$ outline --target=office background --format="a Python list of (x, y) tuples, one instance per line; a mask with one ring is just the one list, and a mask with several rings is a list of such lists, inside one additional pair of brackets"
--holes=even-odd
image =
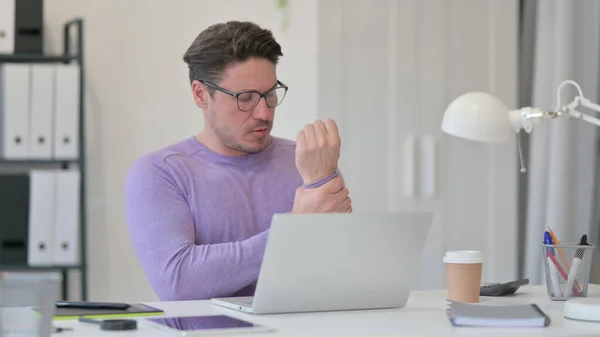
[[(251, 20), (272, 29), (284, 52), (277, 74), (291, 89), (276, 113), (274, 135), (293, 139), (298, 129), (317, 118), (334, 117), (339, 123), (343, 141), (341, 167), (352, 194), (355, 212), (435, 210), (435, 219), (425, 249), (415, 289), (444, 288), (443, 252), (448, 249), (480, 249), (485, 253), (484, 282), (505, 281), (524, 276), (541, 283), (541, 232), (550, 223), (558, 236), (570, 241), (585, 231), (598, 241), (596, 129), (576, 121), (551, 124), (525, 140), (528, 174), (519, 174), (516, 142), (494, 145), (469, 142), (442, 134), (440, 126), (444, 108), (455, 97), (472, 89), (492, 92), (512, 108), (533, 103), (553, 109), (558, 84), (565, 79), (579, 80), (586, 97), (598, 102), (598, 16), (600, 12), (598, 1), (438, 0), (381, 0), (375, 4), (360, 0), (154, 1), (151, 6), (144, 0), (117, 1), (47, 0), (44, 5), (45, 51), (62, 52), (62, 24), (77, 16), (85, 22), (87, 171), (87, 255), (89, 300), (146, 301), (156, 299), (131, 248), (126, 226), (123, 183), (127, 170), (138, 156), (199, 132), (203, 124), (201, 113), (193, 103), (182, 54), (199, 32), (212, 23), (234, 19)], [(70, 292), (73, 299), (79, 294), (77, 273), (73, 271)]]

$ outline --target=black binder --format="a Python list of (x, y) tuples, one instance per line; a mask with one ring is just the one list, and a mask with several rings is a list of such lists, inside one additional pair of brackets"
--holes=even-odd
[(0, 177), (0, 269), (4, 266), (27, 266), (27, 256), (29, 224), (29, 205), (30, 179), (28, 174), (2, 174)]
[(43, 0), (15, 0), (15, 25), (14, 29), (15, 37), (14, 53), (37, 54), (43, 54)]

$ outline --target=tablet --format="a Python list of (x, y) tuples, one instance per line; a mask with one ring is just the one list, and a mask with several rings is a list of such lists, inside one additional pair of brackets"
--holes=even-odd
[(144, 318), (139, 322), (144, 325), (172, 333), (178, 336), (195, 336), (212, 335), (222, 333), (237, 333), (266, 332), (273, 331), (273, 329), (246, 321), (224, 315), (212, 315), (208, 316), (193, 316)]

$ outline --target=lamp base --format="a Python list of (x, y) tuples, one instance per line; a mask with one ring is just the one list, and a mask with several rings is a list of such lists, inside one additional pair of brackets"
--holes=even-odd
[(595, 322), (600, 322), (600, 298), (578, 298), (574, 299), (566, 300), (563, 311), (563, 316), (569, 319), (582, 321)]

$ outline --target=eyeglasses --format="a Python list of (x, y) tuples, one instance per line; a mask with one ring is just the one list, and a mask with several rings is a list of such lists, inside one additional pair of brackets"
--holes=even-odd
[(261, 99), (264, 98), (266, 103), (269, 108), (273, 108), (281, 104), (286, 95), (288, 88), (289, 87), (278, 80), (276, 86), (265, 93), (261, 93), (255, 90), (251, 90), (242, 92), (232, 92), (207, 81), (199, 80), (203, 83), (212, 88), (234, 97), (236, 98), (237, 105), (239, 110), (246, 112), (250, 111), (256, 107)]

